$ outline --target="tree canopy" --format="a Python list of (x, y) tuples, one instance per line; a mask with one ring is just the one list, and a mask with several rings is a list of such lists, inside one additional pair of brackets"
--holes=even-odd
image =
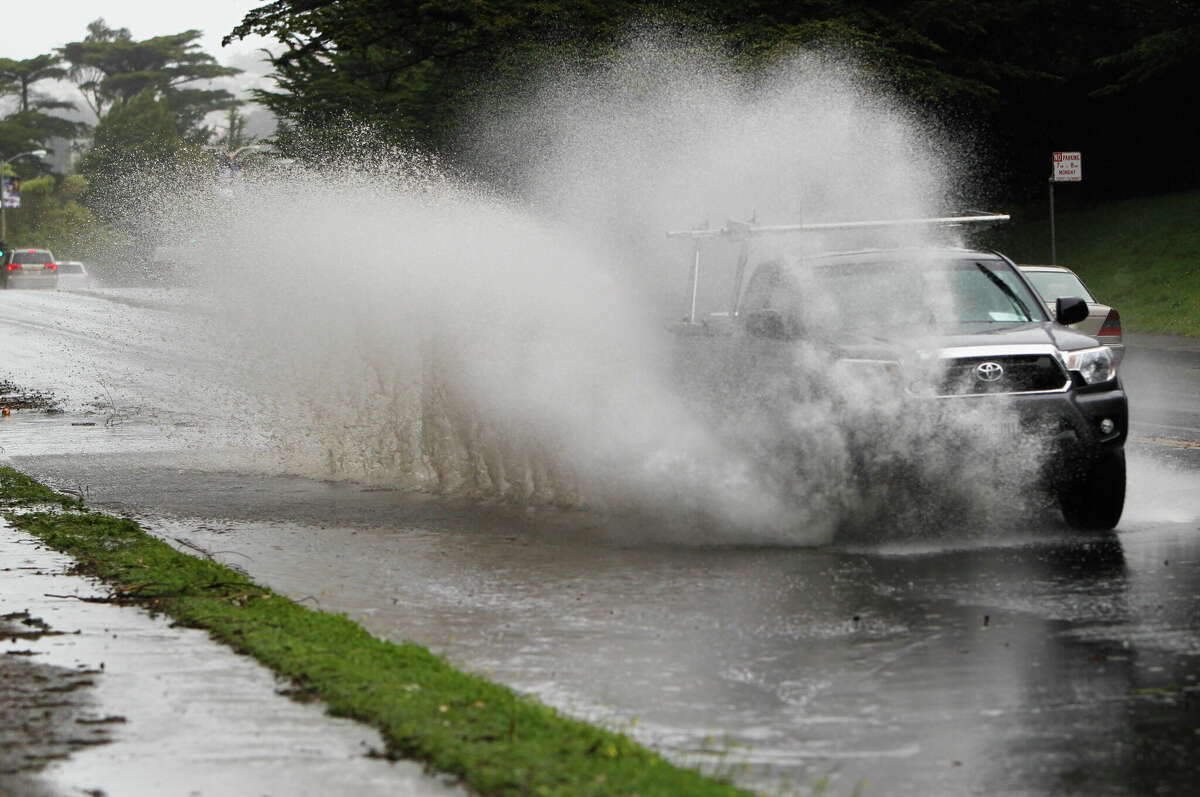
[[(50, 139), (54, 137), (70, 138), (78, 132), (79, 125), (46, 112), (74, 107), (71, 103), (51, 98), (38, 92), (34, 85), (40, 82), (65, 77), (66, 71), (61, 65), (61, 60), (56, 54), (44, 54), (28, 59), (19, 60), (0, 58), (0, 96), (9, 95), (17, 98), (17, 110), (0, 119), (0, 156), (8, 157), (40, 148), (46, 148)], [(22, 161), (19, 167), (29, 173), (40, 170), (36, 161)]]
[(111, 215), (111, 208), (120, 203), (122, 186), (129, 177), (141, 174), (152, 176), (175, 161), (183, 145), (176, 128), (176, 124), (164, 99), (158, 98), (152, 90), (146, 89), (110, 110), (94, 131), (92, 145), (79, 164), (78, 171), (89, 180), (88, 196), (99, 200), (95, 205), (97, 211), (108, 210), (104, 215)]
[(386, 135), (436, 148), (449, 147), (465, 104), (483, 81), (499, 84), (512, 82), (517, 62), (528, 64), (525, 52), (564, 46), (578, 48), (615, 39), (619, 26), (636, 5), (622, 0), (606, 3), (563, 1), (494, 0), (485, 4), (451, 0), (278, 0), (251, 11), (230, 37), (256, 33), (274, 36), (286, 45), (283, 51), (271, 58), (279, 91), (256, 91), (257, 99), (285, 120), (302, 127), (335, 119), (366, 120)]
[(1184, 146), (1184, 132), (1167, 118), (1171, 107), (1194, 100), (1200, 17), (1198, 0), (1126, 0), (1118, 5), (1085, 0), (1016, 0), (1004, 4), (975, 0), (751, 0), (737, 4), (718, 0), (494, 0), (484, 3), (459, 0), (275, 0), (250, 11), (229, 38), (255, 33), (275, 37), (283, 47), (271, 56), (280, 90), (258, 92), (258, 99), (296, 130), (348, 119), (366, 120), (385, 135), (449, 153), (465, 110), (484, 96), (493, 102), (525, 92), (538, 65), (556, 57), (585, 61), (615, 45), (628, 31), (649, 20), (665, 20), (719, 39), (731, 60), (756, 70), (796, 48), (827, 48), (849, 53), (866, 71), (923, 112), (951, 125), (966, 125), (992, 142), (993, 172), (1012, 186), (1037, 186), (1046, 180), (1051, 150), (1086, 149), (1091, 171), (1105, 173), (1114, 192), (1195, 186), (1200, 178), (1196, 166), (1166, 174), (1147, 172), (1135, 156), (1151, 133), (1164, 146)]
[(88, 25), (88, 34), (83, 40), (68, 43), (61, 50), (62, 57), (70, 64), (70, 76), (75, 80), (90, 108), (103, 120), (114, 108), (122, 108), (146, 93), (163, 103), (173, 120), (177, 134), (187, 140), (204, 141), (212, 134), (203, 124), (204, 117), (211, 111), (227, 109), (235, 99), (231, 93), (222, 89), (199, 88), (190, 84), (238, 74), (241, 70), (220, 65), (212, 56), (201, 51), (197, 41), (202, 33), (197, 29), (135, 41), (127, 28), (112, 29), (100, 18)]
[(37, 246), (49, 248), (60, 257), (87, 257), (101, 246), (106, 238), (106, 232), (96, 223), (92, 213), (79, 201), (86, 188), (86, 181), (80, 175), (70, 175), (60, 178), (49, 174), (32, 179), (26, 179), (21, 188), (21, 211), (16, 213), (10, 212), (6, 219), (8, 244), (15, 246)]
[(0, 92), (15, 94), (19, 99), (19, 110), (23, 112), (33, 110), (66, 109), (74, 107), (72, 103), (47, 97), (39, 94), (33, 89), (34, 84), (43, 80), (65, 78), (68, 70), (61, 66), (62, 58), (55, 54), (44, 54), (29, 59), (19, 60), (0, 58)]

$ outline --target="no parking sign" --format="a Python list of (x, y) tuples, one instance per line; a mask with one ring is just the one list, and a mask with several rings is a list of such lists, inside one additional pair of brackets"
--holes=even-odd
[(1053, 170), (1052, 180), (1056, 182), (1067, 181), (1082, 181), (1081, 152), (1053, 152), (1052, 157)]

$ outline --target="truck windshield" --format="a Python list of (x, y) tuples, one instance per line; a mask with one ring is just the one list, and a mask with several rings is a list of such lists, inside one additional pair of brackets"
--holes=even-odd
[(768, 311), (779, 312), (787, 329), (797, 334), (808, 329), (882, 328), (963, 324), (1014, 324), (1046, 320), (1044, 308), (1012, 268), (1001, 259), (963, 259), (959, 260), (802, 263), (788, 269), (773, 265), (774, 273), (757, 274), (748, 287), (743, 312)]

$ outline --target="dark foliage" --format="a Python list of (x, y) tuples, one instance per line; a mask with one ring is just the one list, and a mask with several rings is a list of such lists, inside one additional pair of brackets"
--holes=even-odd
[(450, 157), (464, 111), (480, 102), (501, 103), (526, 93), (540, 65), (558, 60), (585, 61), (614, 47), (629, 30), (652, 20), (666, 20), (718, 37), (732, 59), (753, 70), (797, 48), (834, 48), (848, 53), (878, 80), (945, 125), (967, 126), (991, 142), (990, 172), (1015, 195), (1043, 192), (1053, 150), (1084, 150), (1089, 190), (1100, 196), (1183, 189), (1200, 185), (1196, 159), (1158, 169), (1151, 152), (1184, 151), (1191, 133), (1173, 119), (1195, 99), (1200, 15), (1196, 0), (1016, 0), (1002, 4), (976, 0), (800, 0), (597, 2), (590, 0), (276, 0), (251, 11), (230, 37), (256, 33), (275, 37), (285, 46), (272, 57), (281, 89), (258, 97), (286, 122), (292, 138), (315, 129), (337, 139), (337, 127), (364, 120), (390, 141), (414, 141)]

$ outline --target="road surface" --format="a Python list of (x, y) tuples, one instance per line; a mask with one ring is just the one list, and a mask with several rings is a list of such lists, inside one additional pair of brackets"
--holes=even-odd
[[(836, 793), (889, 794), (1190, 794), (1200, 754), (1200, 384), (1200, 357), (1183, 342), (1175, 349), (1131, 347), (1124, 366), (1135, 418), (1127, 512), (1116, 534), (1080, 535), (1049, 516), (969, 517), (931, 533), (895, 535), (883, 517), (851, 546), (682, 545), (587, 511), (531, 507), (230, 469), (208, 454), (192, 422), (183, 423), (162, 404), (104, 425), (127, 397), (61, 415), (13, 417), (1, 433), (5, 452), (18, 468), (87, 496), (91, 505), (134, 515), (155, 533), (200, 545), (288, 596), (352, 615), (377, 634), (424, 643), (464, 668), (480, 671), (573, 713), (625, 730), (682, 762), (700, 764), (770, 793), (831, 783)], [(33, 324), (42, 338), (60, 334), (11, 305), (0, 307), (0, 321)], [(121, 322), (134, 328), (147, 322), (133, 306)], [(88, 382), (64, 365), (63, 384)], [(144, 339), (151, 357), (171, 359)], [(157, 387), (142, 387), (142, 409)], [(140, 384), (168, 381), (152, 373)]]

